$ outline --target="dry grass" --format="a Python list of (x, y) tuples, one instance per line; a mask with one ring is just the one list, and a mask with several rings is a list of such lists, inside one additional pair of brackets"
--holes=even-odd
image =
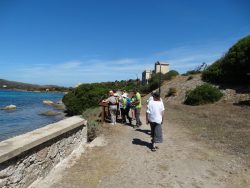
[[(122, 163), (113, 157), (112, 154), (105, 152), (103, 148), (98, 147), (91, 150), (86, 152), (84, 156), (83, 154), (80, 159), (77, 163), (67, 170), (62, 179), (57, 186), (60, 187), (80, 187), (89, 188), (96, 187), (100, 183), (103, 178), (116, 174), (122, 164)], [(54, 187), (56, 186), (55, 184)]]
[(242, 155), (246, 156), (250, 154), (250, 118), (250, 109), (229, 104), (218, 103), (218, 104), (205, 105), (201, 106), (172, 105), (167, 105), (167, 117), (170, 122), (175, 122), (181, 125), (186, 127), (191, 130), (195, 138), (201, 139), (211, 143), (214, 147), (225, 150), (233, 154)]

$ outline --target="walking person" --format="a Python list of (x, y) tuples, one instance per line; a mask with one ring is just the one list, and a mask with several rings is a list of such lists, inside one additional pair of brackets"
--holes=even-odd
[(153, 93), (153, 100), (149, 101), (147, 109), (146, 118), (146, 122), (147, 124), (150, 123), (151, 130), (152, 144), (152, 151), (157, 151), (155, 150), (160, 148), (155, 144), (160, 143), (164, 142), (163, 141), (162, 131), (162, 127), (164, 116), (164, 109), (165, 111), (164, 105), (160, 98), (160, 96), (158, 92), (154, 92), (156, 93)]
[(135, 124), (134, 129), (135, 127), (139, 127), (143, 124), (142, 123), (140, 119), (140, 114), (142, 105), (141, 102), (141, 96), (137, 89), (134, 89), (133, 93), (134, 95), (134, 101), (132, 103), (135, 107), (135, 111), (136, 125)]
[(117, 106), (118, 102), (117, 97), (114, 96), (114, 92), (112, 91), (113, 90), (109, 91), (109, 98), (105, 100), (102, 101), (108, 103), (110, 113), (111, 117), (111, 125), (115, 125), (116, 123)]

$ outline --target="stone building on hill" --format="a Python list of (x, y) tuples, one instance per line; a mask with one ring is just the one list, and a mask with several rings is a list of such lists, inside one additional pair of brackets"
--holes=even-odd
[(162, 72), (160, 73), (165, 74), (169, 72), (170, 68), (169, 69), (169, 64), (164, 62), (157, 61), (155, 64), (154, 70), (146, 70), (142, 72), (142, 82), (143, 84), (147, 84), (149, 79), (151, 79), (152, 75), (155, 74)]
[(165, 74), (169, 72), (169, 64), (164, 62), (160, 62), (158, 60), (155, 64), (154, 74), (155, 72), (156, 74), (162, 72), (160, 73)]

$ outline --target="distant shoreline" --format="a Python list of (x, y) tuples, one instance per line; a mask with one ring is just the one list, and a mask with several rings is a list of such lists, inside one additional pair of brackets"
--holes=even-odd
[(41, 93), (60, 93), (64, 94), (68, 92), (62, 91), (47, 91), (33, 90), (27, 90), (23, 89), (9, 88), (11, 89), (4, 88), (0, 88), (0, 91), (11, 91), (26, 92)]

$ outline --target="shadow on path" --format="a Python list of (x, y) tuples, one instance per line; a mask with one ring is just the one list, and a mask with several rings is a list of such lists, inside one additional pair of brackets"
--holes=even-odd
[(149, 130), (140, 129), (136, 129), (136, 131), (144, 133), (148, 135), (151, 135), (151, 131)]
[(132, 144), (143, 146), (145, 146), (149, 148), (150, 150), (151, 148), (151, 143), (144, 141), (140, 139), (134, 138), (132, 142)]

